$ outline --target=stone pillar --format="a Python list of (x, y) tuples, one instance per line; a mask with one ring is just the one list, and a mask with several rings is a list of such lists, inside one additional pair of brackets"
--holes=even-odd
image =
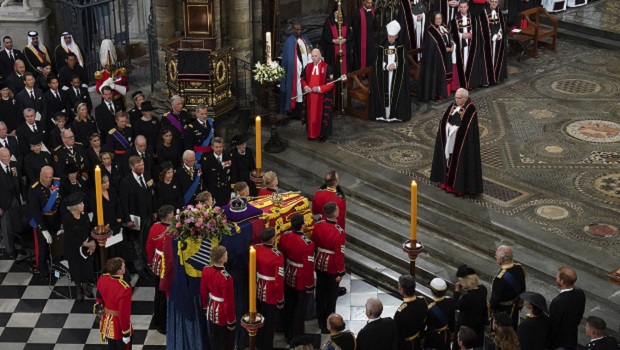
[(27, 33), (34, 30), (39, 33), (40, 42), (47, 47), (51, 55), (58, 42), (50, 39), (48, 31), (48, 18), (52, 11), (44, 5), (43, 0), (29, 0), (30, 9), (24, 8), (21, 2), (15, 2), (5, 7), (0, 7), (0, 22), (2, 30), (2, 36), (6, 35), (11, 36), (15, 47), (22, 50), (27, 44)]
[[(263, 20), (262, 11), (263, 13), (262, 1), (254, 0), (252, 8), (252, 18), (253, 48), (253, 58), (252, 62), (263, 61), (265, 60), (265, 44), (263, 34)], [(276, 35), (272, 32), (272, 42), (275, 42)], [(274, 57), (274, 53), (272, 53), (272, 57)]]
[[(253, 37), (252, 30), (252, 9), (250, 5), (250, 0), (229, 0), (227, 5), (228, 11), (226, 18), (230, 41), (230, 45), (234, 48), (233, 56), (239, 59), (246, 61), (251, 62), (252, 58), (252, 41)], [(250, 72), (239, 69), (237, 73), (238, 88), (237, 93), (241, 96), (236, 96), (241, 99), (246, 96), (250, 96), (252, 92), (251, 76)], [(240, 95), (245, 94), (245, 96)]]
[(213, 6), (214, 28), (214, 34), (216, 38), (216, 48), (218, 49), (222, 47), (222, 21), (221, 19), (223, 14), (221, 0), (213, 0)]
[[(175, 4), (171, 4), (169, 0), (151, 0), (153, 3), (153, 10), (155, 18), (155, 27), (158, 45), (174, 37), (176, 29), (176, 20), (177, 8)], [(165, 92), (167, 89), (164, 83), (166, 74), (165, 69), (165, 55), (163, 50), (158, 48), (159, 74), (160, 80), (157, 84), (156, 91), (161, 91), (161, 94), (153, 94), (152, 99), (158, 100), (162, 106), (166, 99)]]

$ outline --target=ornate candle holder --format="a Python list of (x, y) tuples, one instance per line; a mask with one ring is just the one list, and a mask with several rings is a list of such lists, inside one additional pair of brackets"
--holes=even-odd
[(241, 322), (241, 326), (247, 330), (250, 337), (250, 350), (255, 350), (255, 337), (259, 329), (263, 327), (264, 323), (264, 318), (261, 314), (256, 312), (257, 313), (247, 313), (242, 317)]
[(250, 180), (254, 183), (256, 188), (259, 189), (263, 187), (263, 178), (264, 173), (262, 169), (263, 168), (257, 168), (250, 173)]
[(407, 253), (409, 257), (410, 261), (410, 275), (415, 277), (415, 265), (417, 257), (424, 251), (424, 247), (422, 243), (416, 240), (409, 239), (403, 243), (403, 247), (402, 248), (403, 252)]
[(102, 268), (106, 264), (107, 260), (107, 255), (105, 249), (102, 249), (105, 247), (107, 240), (114, 232), (108, 226), (97, 226), (91, 230), (91, 237), (97, 241), (100, 248), (100, 260)]

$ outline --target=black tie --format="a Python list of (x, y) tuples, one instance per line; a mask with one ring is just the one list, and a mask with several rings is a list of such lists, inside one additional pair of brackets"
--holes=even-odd
[(80, 93), (78, 88), (74, 88), (74, 92), (75, 90), (76, 97), (80, 98)]
[(140, 176), (140, 183), (142, 188), (146, 188), (146, 185), (144, 181), (143, 176)]
[(8, 148), (8, 142), (5, 140), (2, 141), (3, 147)]
[(5, 170), (7, 175), (10, 175), (10, 172), (9, 165), (5, 165)]
[(145, 156), (144, 153), (140, 153), (140, 157), (144, 160), (145, 160)]
[(115, 114), (115, 113), (113, 105), (110, 101), (108, 104), (109, 109), (114, 116)]
[(33, 91), (31, 89), (30, 93), (30, 97), (34, 103), (35, 100), (35, 96)]
[(37, 131), (36, 123), (34, 124), (33, 125), (33, 129), (34, 133), (37, 133), (38, 129)]
[(57, 100), (61, 101), (61, 99), (57, 91), (55, 91), (54, 94)]
[(12, 62), (16, 62), (15, 61), (12, 50), (10, 52), (9, 50), (9, 55)]

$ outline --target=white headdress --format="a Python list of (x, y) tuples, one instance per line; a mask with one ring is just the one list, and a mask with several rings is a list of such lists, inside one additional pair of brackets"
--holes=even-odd
[(399, 31), (400, 33), (401, 28), (400, 24), (396, 21), (394, 20), (387, 24), (387, 31), (388, 35), (398, 35)]
[(110, 65), (114, 65), (117, 60), (117, 56), (115, 48), (113, 42), (109, 39), (104, 39), (101, 44), (100, 51), (100, 62), (102, 66)]
[[(84, 67), (84, 64), (82, 56), (80, 51), (72, 36), (69, 32), (63, 32), (61, 35), (60, 40), (60, 44), (67, 53), (70, 49), (70, 51), (76, 54), (78, 62), (80, 66)], [(64, 39), (65, 36), (70, 36), (71, 38), (71, 44), (67, 45)]]

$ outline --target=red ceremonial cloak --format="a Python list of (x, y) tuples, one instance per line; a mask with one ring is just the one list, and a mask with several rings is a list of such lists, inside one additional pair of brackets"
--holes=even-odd
[(305, 95), (303, 104), (302, 121), (307, 127), (308, 138), (312, 139), (330, 136), (332, 131), (331, 116), (333, 105), (333, 92), (334, 84), (329, 84), (333, 79), (331, 67), (326, 63), (322, 61), (318, 63), (318, 74), (312, 75), (315, 63), (309, 63), (304, 70), (302, 74), (302, 90), (307, 86), (311, 88), (318, 86), (320, 87), (320, 93), (311, 92)]

